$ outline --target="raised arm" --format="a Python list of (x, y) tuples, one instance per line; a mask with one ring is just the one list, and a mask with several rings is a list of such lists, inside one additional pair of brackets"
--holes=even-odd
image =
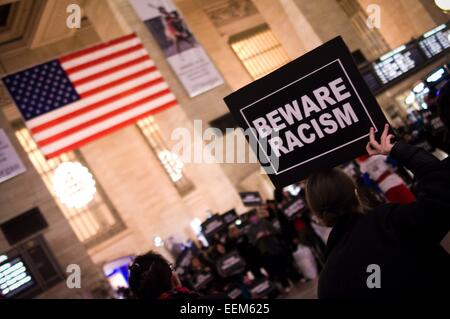
[(418, 196), (416, 202), (406, 205), (390, 205), (384, 216), (386, 225), (396, 231), (416, 236), (420, 236), (427, 241), (440, 242), (450, 229), (450, 170), (441, 162), (432, 155), (423, 149), (400, 142), (394, 144), (390, 143), (393, 137), (387, 134), (388, 128), (386, 127), (381, 137), (380, 143), (376, 142), (374, 136), (372, 129), (367, 149), (370, 155), (375, 154), (391, 155), (396, 160), (410, 170), (418, 181)]

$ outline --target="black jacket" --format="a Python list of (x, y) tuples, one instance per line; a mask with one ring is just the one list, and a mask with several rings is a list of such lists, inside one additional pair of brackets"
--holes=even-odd
[[(318, 290), (318, 298), (450, 298), (450, 255), (441, 247), (440, 243), (450, 229), (450, 161), (441, 162), (433, 156), (419, 148), (399, 142), (394, 147), (390, 155), (413, 172), (418, 181), (419, 191), (417, 201), (408, 205), (388, 204), (382, 205), (365, 214), (351, 214), (337, 222), (333, 228), (327, 244), (326, 262), (319, 279)], [(381, 288), (368, 288), (367, 279), (374, 272), (366, 270), (371, 263), (380, 266), (380, 279)]]

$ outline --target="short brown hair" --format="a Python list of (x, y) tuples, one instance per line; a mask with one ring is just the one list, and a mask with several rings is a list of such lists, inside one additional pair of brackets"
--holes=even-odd
[(316, 215), (325, 225), (330, 227), (334, 225), (339, 218), (345, 215), (356, 212), (360, 212), (362, 208), (357, 195), (355, 192), (356, 186), (352, 179), (340, 169), (334, 168), (333, 169), (325, 170), (311, 174), (308, 178), (306, 186), (306, 197), (308, 205), (314, 215)]

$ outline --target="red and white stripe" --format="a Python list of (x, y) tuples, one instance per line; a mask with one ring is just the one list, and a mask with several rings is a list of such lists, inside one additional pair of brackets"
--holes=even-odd
[(62, 153), (79, 147), (84, 144), (149, 115), (177, 104), (176, 98), (159, 72), (139, 39), (134, 33), (112, 41), (67, 55), (59, 59), (81, 99), (65, 106), (30, 120), (26, 122), (42, 152), (48, 159)]

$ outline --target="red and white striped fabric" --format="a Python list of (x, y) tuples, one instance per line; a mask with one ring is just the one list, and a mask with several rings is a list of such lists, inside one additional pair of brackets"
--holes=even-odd
[(31, 130), (34, 139), (47, 159), (73, 149), (149, 115), (177, 104), (176, 98), (164, 80), (136, 34), (131, 34), (117, 39), (64, 56), (60, 58), (6, 77), (3, 80), (25, 119), (27, 127)]

